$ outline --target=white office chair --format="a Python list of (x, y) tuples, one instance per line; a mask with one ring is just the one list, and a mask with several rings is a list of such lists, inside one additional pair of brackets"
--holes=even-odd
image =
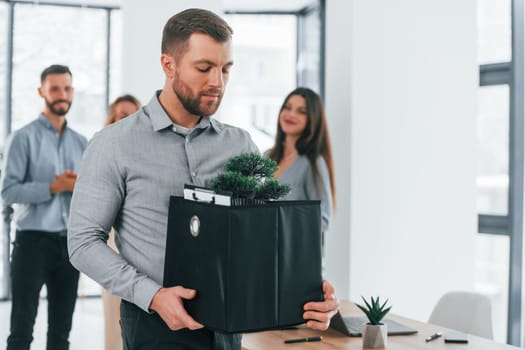
[(490, 339), (493, 339), (492, 313), (491, 308), (491, 303), (488, 297), (479, 293), (467, 292), (449, 292), (442, 296), (434, 308), (431, 314), (428, 322), (462, 332), (471, 334)]

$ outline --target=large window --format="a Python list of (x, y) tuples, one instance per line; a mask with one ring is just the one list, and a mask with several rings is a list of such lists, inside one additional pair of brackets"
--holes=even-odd
[(122, 30), (123, 30), (122, 21), (122, 11), (111, 11), (110, 20), (111, 25), (110, 30), (110, 62), (109, 77), (110, 81), (109, 92), (109, 104), (119, 96), (125, 93), (129, 93), (129, 91), (123, 91), (122, 88), (122, 39), (123, 35)]
[(505, 343), (507, 338), (508, 299), (509, 263), (510, 241), (508, 236), (488, 234), (480, 233), (476, 239), (475, 287), (477, 291), (489, 297), (492, 305), (494, 334), (494, 339), (499, 342)]
[(478, 170), (477, 185), (478, 189), (477, 204), (478, 212), (483, 214), (500, 215), (508, 215), (508, 190), (509, 132), (509, 85), (491, 85), (480, 87), (478, 94), (478, 119), (477, 128), (479, 153), (478, 160)]
[(89, 138), (102, 126), (106, 111), (105, 89), (106, 85), (105, 67), (106, 63), (106, 27), (107, 15), (106, 11), (99, 9), (73, 8), (53, 6), (39, 6), (20, 4), (15, 6), (14, 26), (12, 120), (13, 131), (35, 119), (42, 110), (43, 102), (36, 92), (40, 82), (40, 73), (46, 67), (55, 63), (68, 65), (72, 72), (75, 91), (72, 106), (68, 116), (69, 125)]
[(298, 45), (297, 60), (297, 85), (309, 87), (320, 94), (324, 96), (324, 88), (323, 73), (319, 71), (324, 68), (323, 35), (324, 37), (323, 16), (323, 6), (312, 6), (304, 9), (298, 17), (298, 26), (297, 41)]
[(6, 105), (7, 107), (6, 100), (8, 97), (7, 91), (8, 87), (7, 65), (8, 55), (8, 46), (9, 4), (0, 1), (0, 47), (3, 50), (0, 50), (0, 148), (3, 144), (3, 137), (5, 134)]
[(480, 65), (480, 86), (478, 96), (478, 150), (477, 203), (479, 218), (479, 236), (477, 242), (476, 267), (477, 265), (476, 288), (491, 297), (494, 314), (495, 337), (497, 341), (504, 341), (514, 345), (520, 345), (523, 332), (522, 312), (523, 212), (523, 170), (524, 132), (523, 128), (524, 98), (524, 55), (523, 0), (478, 0), (478, 61)]
[(324, 92), (324, 53), (323, 49), (324, 1), (314, 0), (293, 11), (275, 12), (231, 12), (225, 17), (235, 30), (233, 45), (235, 67), (232, 71), (226, 94), (218, 116), (221, 121), (247, 129), (261, 151), (266, 151), (273, 145), (279, 110), (286, 95), (298, 86), (310, 87), (322, 96)]
[[(0, 148), (3, 142), (3, 136), (5, 133), (6, 101), (8, 95), (6, 92), (8, 88), (7, 69), (7, 50), (0, 50), (0, 134)], [(8, 275), (9, 271), (7, 263), (9, 258), (10, 241), (9, 236), (3, 229), (3, 225), (0, 225), (2, 228), (2, 233), (0, 237), (0, 299), (5, 299), (8, 295)], [(8, 36), (8, 25), (9, 7), (7, 3), (0, 2), (0, 48), (7, 48)]]
[(479, 64), (485, 64), (505, 62), (511, 62), (511, 0), (478, 0), (478, 60)]
[[(69, 65), (73, 74), (73, 84), (75, 91), (71, 110), (68, 115), (68, 121), (73, 128), (89, 138), (103, 127), (109, 98), (121, 94), (121, 69), (120, 65), (121, 49), (122, 24), (120, 11), (115, 7), (107, 6), (87, 5), (85, 1), (52, 5), (43, 2), (0, 1), (0, 48), (8, 47), (8, 38), (12, 38), (12, 51), (0, 49), (0, 83), (7, 87), (0, 90), (0, 155), (5, 145), (5, 134), (17, 129), (35, 119), (42, 110), (44, 103), (36, 91), (40, 84), (40, 73), (47, 66), (55, 63)], [(8, 294), (8, 281), (10, 242), (14, 237), (12, 226), (10, 232), (5, 227), (0, 254), (0, 298), (6, 298)], [(79, 295), (100, 294), (100, 287), (83, 275), (79, 284)], [(11, 8), (13, 13), (12, 20), (12, 32), (8, 27)]]
[(234, 65), (224, 100), (218, 117), (221, 121), (241, 127), (249, 131), (254, 141), (262, 151), (271, 147), (277, 123), (278, 112), (283, 99), (296, 85), (296, 35), (297, 20), (295, 15), (247, 15), (237, 14), (227, 16), (227, 20), (235, 30), (235, 39), (233, 43)]

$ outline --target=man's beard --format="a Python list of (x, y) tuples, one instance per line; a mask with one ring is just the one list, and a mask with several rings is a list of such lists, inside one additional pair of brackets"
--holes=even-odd
[[(60, 116), (65, 116), (68, 112), (71, 106), (71, 101), (65, 100), (60, 100), (51, 102), (46, 99), (45, 100), (46, 104), (50, 111), (54, 114)], [(56, 105), (60, 103), (65, 103), (67, 104), (67, 108), (56, 108)]]
[[(222, 99), (222, 89), (211, 89), (199, 93), (198, 96), (194, 96), (190, 88), (180, 78), (176, 72), (176, 74), (172, 87), (173, 91), (185, 109), (190, 113), (194, 115), (208, 117), (212, 115), (217, 111)], [(219, 94), (217, 100), (212, 100), (205, 103), (201, 103), (201, 97), (205, 94)]]

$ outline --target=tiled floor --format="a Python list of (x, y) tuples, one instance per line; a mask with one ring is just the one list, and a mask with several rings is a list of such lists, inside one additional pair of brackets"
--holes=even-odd
[[(78, 299), (75, 310), (73, 326), (70, 336), (70, 350), (103, 350), (103, 334), (104, 330), (102, 302), (102, 298), (91, 298), (87, 299)], [(47, 325), (47, 302), (43, 299), (39, 306), (38, 314), (34, 330), (34, 339), (31, 349), (37, 350), (41, 350), (45, 349)], [(11, 306), (10, 302), (0, 302), (0, 349), (5, 349), (6, 340), (9, 333), (9, 319)]]

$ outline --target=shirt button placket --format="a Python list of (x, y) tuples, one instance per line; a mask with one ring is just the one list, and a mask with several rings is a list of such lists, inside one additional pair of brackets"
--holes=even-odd
[(196, 172), (193, 166), (193, 160), (191, 156), (189, 141), (190, 143), (190, 137), (188, 134), (185, 138), (185, 148), (187, 156), (190, 174), (192, 183), (194, 184), (196, 180)]

